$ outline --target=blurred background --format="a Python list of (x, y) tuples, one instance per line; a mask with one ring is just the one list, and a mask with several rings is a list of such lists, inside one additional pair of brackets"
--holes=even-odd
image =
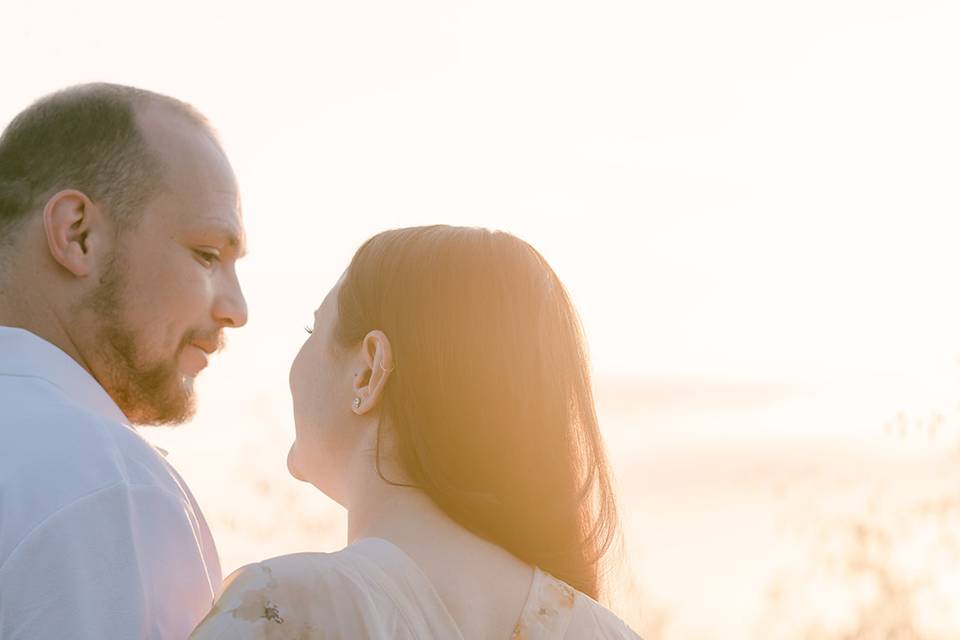
[(225, 571), (281, 552), (338, 550), (345, 542), (345, 513), (320, 493), (287, 477), (284, 459), (294, 433), (286, 376), (315, 309), (363, 240), (384, 228), (432, 223), (486, 226), (516, 233), (541, 250), (570, 289), (590, 342), (600, 417), (614, 464), (634, 589), (617, 609), (647, 639), (780, 638), (944, 638), (960, 636), (960, 252), (956, 251), (960, 197), (960, 4), (946, 0), (727, 1), (553, 0), (290, 2), (91, 0), (85, 3), (2, 0), (0, 122), (6, 123), (33, 99), (70, 84), (102, 80), (140, 86), (192, 102), (218, 127), (241, 184), (251, 254), (239, 265), (251, 319), (200, 379), (200, 410), (192, 424), (144, 431), (185, 475), (218, 538)]

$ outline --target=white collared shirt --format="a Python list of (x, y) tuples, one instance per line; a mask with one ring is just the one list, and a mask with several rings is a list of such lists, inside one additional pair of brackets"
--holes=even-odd
[(221, 570), (214, 542), (202, 514), (182, 479), (160, 454), (129, 425), (126, 417), (91, 375), (63, 351), (28, 331), (0, 326), (0, 637), (4, 640), (107, 639), (132, 640), (141, 638), (183, 640), (206, 614), (221, 583)]

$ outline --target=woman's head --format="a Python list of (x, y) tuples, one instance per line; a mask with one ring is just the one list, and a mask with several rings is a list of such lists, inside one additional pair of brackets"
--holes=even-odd
[[(335, 371), (345, 353), (365, 363), (353, 386), (329, 384), (326, 373), (302, 351), (291, 373), (297, 414), (317, 416), (306, 424), (298, 415), (298, 442), (291, 453), (291, 470), (301, 477), (320, 460), (304, 451), (326, 447), (327, 477), (319, 483), (333, 487), (344, 474), (327, 454), (346, 466), (363, 433), (347, 428), (355, 397), (362, 396), (364, 409), (376, 406), (377, 465), (388, 455), (390, 466), (378, 466), (385, 480), (417, 486), (457, 523), (596, 597), (598, 584), (597, 566), (616, 530), (616, 516), (605, 457), (595, 415), (586, 356), (579, 321), (561, 282), (542, 256), (527, 243), (509, 234), (482, 229), (435, 226), (386, 231), (370, 239), (358, 250), (346, 272), (319, 309), (313, 352), (325, 354)], [(312, 422), (322, 435), (304, 433)], [(398, 469), (403, 477), (392, 477), (389, 469)]]

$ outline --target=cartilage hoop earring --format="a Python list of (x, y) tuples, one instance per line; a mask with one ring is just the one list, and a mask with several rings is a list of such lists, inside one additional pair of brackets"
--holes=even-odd
[(384, 365), (383, 360), (380, 361), (380, 366), (383, 371), (387, 373), (393, 372), (394, 371), (396, 367), (394, 366), (389, 369), (387, 369)]

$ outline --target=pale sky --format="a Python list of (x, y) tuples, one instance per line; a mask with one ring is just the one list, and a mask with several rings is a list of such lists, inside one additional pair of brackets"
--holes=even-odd
[(384, 228), (436, 222), (489, 226), (517, 233), (542, 251), (570, 288), (583, 317), (597, 373), (817, 377), (833, 372), (938, 375), (953, 369), (960, 348), (959, 254), (956, 250), (960, 156), (960, 4), (919, 0), (584, 2), (524, 0), (473, 2), (170, 2), (150, 4), (97, 0), (78, 4), (3, 0), (1, 121), (5, 123), (35, 97), (67, 85), (96, 79), (132, 84), (176, 96), (198, 106), (219, 127), (241, 183), (251, 250), (240, 269), (250, 308), (250, 325), (233, 336), (230, 363), (259, 373), (256, 384), (230, 375), (230, 383), (285, 389), (287, 368), (304, 336), (302, 328), (363, 239)]

